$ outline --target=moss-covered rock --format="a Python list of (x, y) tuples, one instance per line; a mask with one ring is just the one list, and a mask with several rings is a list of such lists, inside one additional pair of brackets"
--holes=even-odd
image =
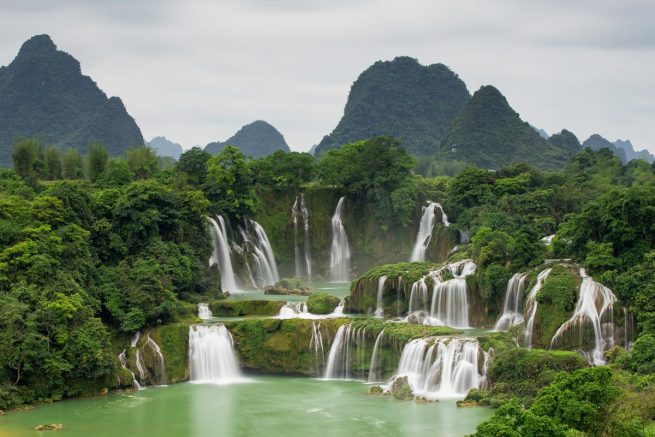
[(307, 301), (307, 307), (309, 312), (313, 314), (328, 314), (332, 313), (339, 304), (340, 300), (338, 297), (331, 295), (327, 293), (319, 292), (321, 293), (315, 293), (310, 296)]
[(573, 266), (555, 265), (536, 297), (538, 304), (537, 312), (533, 328), (534, 329), (532, 346), (536, 348), (550, 348), (551, 340), (559, 327), (570, 318), (573, 312), (577, 298), (580, 280), (577, 270)]
[(297, 278), (286, 278), (279, 281), (273, 286), (267, 286), (265, 289), (265, 294), (274, 295), (295, 295), (308, 296), (312, 294), (312, 288), (305, 286), (301, 280)]
[(149, 335), (159, 346), (162, 354), (166, 363), (167, 380), (171, 383), (175, 383), (188, 380), (189, 376), (188, 354), (189, 324), (174, 324), (172, 325), (163, 325), (152, 330)]
[(390, 394), (397, 399), (402, 400), (411, 400), (414, 398), (411, 386), (410, 385), (407, 376), (401, 376), (403, 377), (398, 377), (393, 380), (390, 387)]
[(256, 316), (274, 316), (278, 314), (280, 310), (286, 303), (282, 301), (264, 300), (222, 300), (210, 303), (209, 307), (215, 317), (233, 317)]

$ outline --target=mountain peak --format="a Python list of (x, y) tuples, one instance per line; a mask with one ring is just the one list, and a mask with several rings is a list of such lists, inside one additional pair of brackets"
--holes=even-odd
[(441, 144), (437, 159), (462, 161), (491, 169), (497, 169), (509, 164), (525, 162), (539, 168), (558, 168), (567, 160), (571, 152), (546, 141), (527, 123), (522, 121), (518, 113), (512, 109), (507, 100), (499, 90), (492, 86), (487, 85), (480, 88), (473, 96), (457, 117)]
[(71, 55), (59, 49), (48, 35), (35, 35), (22, 45), (18, 54), (10, 64), (0, 69), (0, 160), (0, 166), (11, 166), (11, 151), (16, 140), (25, 137), (39, 137), (46, 144), (61, 147), (70, 147), (85, 151), (90, 143), (98, 142), (104, 145), (110, 155), (118, 155), (128, 148), (143, 144), (143, 137), (133, 118), (128, 114), (122, 101), (117, 97), (108, 98), (91, 78), (82, 74), (79, 62)]
[(256, 158), (269, 155), (278, 150), (290, 151), (289, 147), (286, 142), (282, 134), (273, 126), (269, 123), (263, 120), (257, 120), (241, 127), (234, 135), (224, 142), (213, 142), (208, 144), (205, 148), (206, 151), (213, 154), (220, 152), (225, 146), (230, 145), (238, 147), (246, 155)]
[(399, 56), (390, 61), (377, 61), (362, 72), (352, 86), (345, 106), (343, 116), (334, 130), (321, 141), (316, 150), (317, 155), (351, 142), (383, 135), (389, 135), (398, 138), (405, 149), (417, 155), (431, 155), (437, 150), (440, 142), (454, 119), (470, 98), (466, 85), (456, 74), (443, 64), (421, 65), (417, 59), (405, 56)]
[(19, 56), (32, 53), (40, 53), (38, 54), (52, 53), (57, 51), (57, 47), (49, 35), (45, 34), (40, 35), (36, 35), (32, 37), (23, 44), (19, 52)]

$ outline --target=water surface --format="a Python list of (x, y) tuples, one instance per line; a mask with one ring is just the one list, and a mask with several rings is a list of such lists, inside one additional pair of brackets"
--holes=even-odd
[(445, 400), (439, 403), (422, 404), (369, 395), (367, 385), (350, 381), (322, 381), (306, 378), (276, 377), (251, 377), (251, 383), (222, 386), (193, 384), (187, 383), (112, 394), (102, 397), (68, 400), (36, 407), (32, 410), (11, 412), (0, 418), (0, 436), (26, 436), (45, 435), (31, 430), (34, 426), (47, 423), (62, 423), (65, 429), (52, 434), (66, 436), (268, 436), (422, 436), (430, 435), (447, 436), (461, 436), (472, 433), (476, 426), (492, 414), (491, 410), (484, 408), (457, 408), (454, 400)]

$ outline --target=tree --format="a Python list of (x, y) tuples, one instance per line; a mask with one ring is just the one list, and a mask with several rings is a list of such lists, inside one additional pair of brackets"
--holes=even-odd
[(308, 153), (288, 152), (279, 150), (270, 155), (250, 162), (253, 172), (255, 183), (264, 186), (268, 186), (274, 188), (298, 187), (302, 184), (310, 181), (314, 175), (314, 157)]
[(126, 150), (126, 160), (129, 168), (133, 175), (134, 179), (145, 179), (154, 176), (158, 170), (158, 162), (156, 153), (153, 149), (143, 146)]
[(45, 175), (48, 180), (56, 180), (62, 178), (62, 159), (60, 149), (52, 146), (45, 149), (44, 154), (45, 171)]
[(12, 159), (15, 172), (22, 178), (27, 181), (34, 181), (37, 176), (35, 169), (35, 165), (39, 159), (40, 153), (40, 145), (35, 139), (24, 139), (17, 142), (12, 153)]
[(77, 179), (81, 178), (82, 174), (82, 160), (79, 151), (75, 149), (70, 148), (64, 152), (62, 168), (63, 176), (66, 179)]
[(211, 156), (209, 153), (197, 147), (193, 147), (193, 148), (182, 153), (179, 158), (176, 168), (187, 175), (188, 182), (193, 185), (199, 186), (205, 183), (207, 172), (207, 162)]
[(87, 173), (88, 177), (91, 182), (95, 182), (99, 176), (103, 173), (106, 167), (108, 159), (108, 155), (107, 152), (103, 146), (97, 143), (92, 143), (89, 149), (87, 160), (88, 158), (88, 169)]
[[(390, 137), (378, 137), (370, 140), (361, 141), (345, 145), (339, 149), (330, 151), (321, 160), (318, 165), (318, 176), (323, 183), (336, 186), (347, 191), (351, 195), (368, 197), (375, 205), (375, 216), (383, 226), (388, 226), (396, 220), (391, 197), (393, 191), (407, 184), (416, 162), (401, 146), (399, 141)], [(397, 201), (398, 211), (403, 209)]]
[(220, 153), (210, 158), (207, 163), (207, 178), (205, 186), (205, 193), (215, 209), (224, 213), (241, 221), (252, 214), (256, 204), (256, 200), (252, 191), (253, 185), (253, 176), (251, 168), (247, 164), (244, 154), (237, 148), (233, 146), (226, 146)]

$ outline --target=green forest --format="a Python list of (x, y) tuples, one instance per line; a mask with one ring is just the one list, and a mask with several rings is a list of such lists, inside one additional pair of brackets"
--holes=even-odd
[[(213, 251), (205, 216), (220, 214), (235, 225), (259, 215), (277, 193), (330, 191), (368, 205), (372, 218), (384, 232), (393, 233), (412, 227), (419, 207), (426, 199), (440, 201), (455, 230), (466, 232), (470, 238), (450, 259), (472, 258), (478, 267), (475, 278), (482, 302), (497, 313), (511, 275), (540, 266), (546, 259), (570, 259), (613, 291), (637, 322), (633, 346), (627, 350), (617, 346), (607, 352), (607, 365), (590, 367), (577, 352), (515, 347), (512, 338), (515, 332), (491, 334), (485, 341), (496, 351), (489, 370), (489, 386), (471, 390), (463, 404), (494, 406), (494, 416), (477, 427), (476, 436), (652, 435), (655, 400), (655, 167), (637, 159), (624, 164), (608, 149), (580, 151), (558, 171), (540, 171), (526, 164), (515, 164), (493, 171), (469, 165), (454, 176), (425, 177), (416, 174), (417, 162), (395, 138), (378, 137), (331, 150), (318, 159), (306, 153), (278, 151), (260, 159), (249, 159), (237, 148), (228, 146), (215, 156), (195, 147), (183, 153), (178, 161), (158, 158), (150, 148), (130, 148), (123, 156), (111, 158), (100, 144), (91, 144), (86, 153), (44, 146), (32, 138), (18, 142), (13, 149), (13, 169), (0, 172), (0, 409), (93, 393), (114, 385), (120, 369), (116, 356), (132, 333), (162, 326), (197, 322), (197, 303), (225, 301), (219, 269), (206, 263)], [(554, 268), (549, 282), (536, 297), (556, 317), (576, 306), (576, 277)], [(392, 275), (398, 266), (381, 267), (380, 274)], [(555, 233), (551, 245), (544, 244), (540, 238)], [(398, 333), (398, 338), (411, 339), (418, 333)], [(273, 242), (284, 238), (267, 228)], [(382, 328), (368, 327), (377, 334)], [(290, 204), (282, 213), (290, 215)], [(420, 271), (426, 264), (414, 264)]]

